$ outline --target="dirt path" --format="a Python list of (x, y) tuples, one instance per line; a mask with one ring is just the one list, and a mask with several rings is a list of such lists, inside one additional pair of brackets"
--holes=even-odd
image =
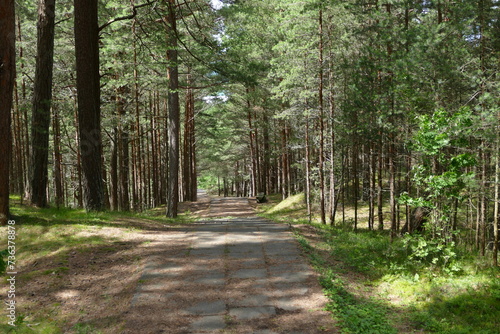
[(335, 327), (330, 315), (322, 310), (326, 301), (317, 282), (317, 278), (302, 255), (294, 238), (287, 226), (273, 223), (255, 216), (247, 199), (237, 198), (220, 198), (210, 199), (202, 192), (196, 211), (208, 220), (175, 231), (159, 232), (147, 247), (148, 259), (126, 317), (126, 333), (267, 333), (336, 333)]

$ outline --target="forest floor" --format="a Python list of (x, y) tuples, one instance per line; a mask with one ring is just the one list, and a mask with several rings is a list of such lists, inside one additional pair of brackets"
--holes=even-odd
[[(160, 223), (156, 220), (123, 215), (88, 217), (83, 221), (68, 216), (68, 212), (51, 211), (38, 218), (23, 213), (14, 218), (18, 221), (17, 237), (20, 249), (18, 272), (16, 283), (17, 327), (15, 333), (246, 333), (336, 333), (337, 329), (329, 313), (323, 310), (327, 302), (318, 283), (317, 275), (308, 265), (287, 225), (273, 223), (257, 217), (250, 201), (243, 199), (209, 197), (202, 193), (197, 203), (183, 203), (181, 209), (198, 219), (184, 224)], [(0, 332), (7, 332), (13, 329), (1, 321)], [(0, 292), (4, 296), (8, 292), (5, 285)]]
[[(16, 234), (16, 279), (15, 284), (16, 328), (7, 324), (7, 308), (3, 306), (0, 317), (0, 333), (92, 334), (139, 333), (202, 333), (211, 328), (216, 333), (374, 333), (376, 327), (379, 333), (479, 333), (498, 333), (500, 314), (500, 276), (498, 270), (489, 269), (486, 262), (467, 257), (456, 262), (462, 271), (452, 275), (425, 268), (411, 275), (393, 273), (390, 266), (404, 264), (406, 247), (402, 241), (390, 243), (388, 233), (363, 230), (354, 233), (351, 226), (330, 229), (319, 224), (308, 224), (302, 196), (293, 196), (282, 202), (280, 196), (270, 198), (270, 203), (257, 205), (254, 200), (212, 197), (201, 194), (198, 202), (181, 204), (182, 213), (175, 221), (165, 217), (163, 207), (139, 213), (110, 212), (88, 213), (78, 209), (57, 208), (37, 209), (21, 204), (19, 198), (13, 200), (12, 210)], [(6, 244), (8, 233), (7, 227), (0, 227), (0, 244)], [(7, 301), (8, 282), (4, 280), (0, 292)], [(325, 305), (332, 313), (322, 310)]]

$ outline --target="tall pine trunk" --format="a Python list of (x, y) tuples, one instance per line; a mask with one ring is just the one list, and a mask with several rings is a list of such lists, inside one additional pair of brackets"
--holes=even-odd
[(312, 219), (312, 214), (311, 191), (311, 181), (310, 158), (310, 135), (309, 118), (309, 114), (307, 114), (306, 117), (305, 140), (305, 162), (306, 176), (305, 193), (307, 209), (308, 219), (310, 223)]
[(74, 6), (75, 24), (75, 37), (77, 84), (78, 106), (79, 136), (81, 159), (83, 191), (83, 203), (86, 211), (99, 211), (104, 209), (104, 187), (102, 173), (102, 150), (100, 108), (100, 86), (99, 63), (99, 39), (98, 16), (98, 0), (75, 0)]
[(167, 37), (168, 48), (167, 52), (168, 74), (168, 137), (169, 143), (168, 152), (169, 172), (167, 214), (168, 217), (173, 218), (177, 217), (179, 197), (179, 182), (178, 178), (179, 170), (179, 137), (180, 119), (178, 69), (177, 31), (176, 26), (175, 0), (169, 0), (168, 5), (167, 28), (168, 26)]
[(125, 107), (125, 102), (122, 95), (125, 93), (126, 88), (122, 87), (117, 90), (117, 96), (116, 100), (117, 106), (117, 111), (119, 119), (117, 140), (119, 172), (119, 183), (118, 187), (119, 191), (119, 209), (123, 211), (130, 211), (129, 184), (129, 129)]
[(319, 85), (318, 89), (319, 115), (320, 141), (319, 154), (319, 167), (320, 189), (320, 209), (321, 223), (326, 225), (325, 198), (325, 192), (324, 161), (324, 133), (325, 129), (324, 122), (324, 115), (323, 92), (323, 12), (320, 8), (319, 15), (319, 36), (320, 40), (319, 45)]
[(0, 3), (0, 155), (2, 160), (0, 164), (0, 224), (5, 226), (9, 217), (9, 176), (11, 148), (11, 110), (13, 99), (13, 89), (15, 77), (15, 2), (12, 0), (2, 0)]
[(246, 92), (247, 96), (246, 101), (249, 131), (249, 140), (251, 160), (251, 167), (252, 165), (251, 174), (251, 196), (256, 196), (258, 192), (258, 183), (259, 185), (258, 178), (259, 178), (256, 148), (257, 142), (256, 144), (256, 140), (255, 131), (252, 122), (252, 118), (250, 96), (250, 89), (246, 87)]
[(49, 141), (50, 113), (52, 94), (53, 60), (55, 19), (55, 0), (40, 0), (38, 7), (37, 44), (37, 52), (32, 111), (32, 121), (31, 138), (32, 142), (31, 149), (30, 174), (30, 198), (31, 204), (40, 207), (47, 206), (48, 159), (49, 152)]

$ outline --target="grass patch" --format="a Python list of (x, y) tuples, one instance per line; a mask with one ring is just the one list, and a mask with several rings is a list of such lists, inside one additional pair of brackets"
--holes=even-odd
[(312, 264), (320, 274), (319, 282), (323, 288), (325, 295), (330, 299), (326, 309), (332, 313), (334, 317), (338, 320), (342, 329), (341, 333), (359, 333), (386, 334), (397, 333), (396, 329), (391, 325), (387, 315), (388, 311), (387, 307), (377, 300), (373, 299), (360, 298), (349, 292), (346, 288), (346, 284), (334, 271), (329, 268), (326, 260), (311, 247), (305, 239), (300, 234), (296, 234), (297, 239), (308, 256)]
[(4, 324), (0, 324), (0, 333), (13, 334), (35, 334), (33, 333), (42, 334), (58, 334), (63, 333), (57, 324), (54, 324), (51, 320), (43, 319), (38, 319), (32, 323), (25, 323), (23, 319), (16, 324), (16, 327)]
[[(167, 224), (169, 229), (193, 221), (190, 215), (181, 214), (177, 220), (165, 218), (164, 209), (150, 210), (143, 213), (121, 212), (92, 212), (88, 213), (83, 210), (66, 208), (36, 208), (21, 204), (18, 197), (11, 199), (11, 211), (16, 229), (16, 267), (18, 271), (17, 280), (17, 327), (12, 327), (5, 322), (0, 325), (0, 333), (47, 333), (54, 334), (70, 332), (75, 333), (110, 333), (111, 326), (118, 326), (121, 320), (117, 318), (110, 324), (78, 322), (86, 313), (78, 315), (74, 310), (68, 312), (68, 300), (83, 293), (88, 286), (102, 286), (104, 290), (110, 283), (103, 278), (103, 272), (108, 268), (120, 268), (122, 262), (132, 269), (126, 272), (133, 276), (134, 269), (140, 258), (131, 254), (136, 246), (142, 243), (140, 238), (136, 241), (130, 233), (144, 230), (147, 234), (165, 230)], [(0, 227), (0, 244), (6, 245), (7, 237), (7, 227)], [(112, 303), (111, 294), (102, 294), (98, 301), (104, 305)], [(91, 295), (88, 299), (82, 299), (82, 307), (95, 305), (94, 299)], [(8, 285), (4, 283), (0, 287), (0, 293), (5, 294)], [(128, 289), (128, 284), (116, 290), (122, 291)], [(122, 294), (115, 291), (114, 295), (122, 298)], [(123, 282), (129, 281), (124, 277)]]
[(304, 192), (289, 197), (281, 202), (281, 195), (268, 195), (268, 203), (259, 205), (259, 216), (278, 222), (292, 224), (302, 224), (308, 222), (307, 215), (307, 211)]
[(267, 211), (268, 214), (287, 212), (304, 208), (305, 204), (305, 197), (304, 193), (302, 193), (295, 195), (291, 196), (280, 202), (279, 203), (268, 210)]

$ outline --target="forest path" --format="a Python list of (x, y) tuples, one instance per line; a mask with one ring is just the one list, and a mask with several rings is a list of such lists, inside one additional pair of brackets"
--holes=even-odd
[(267, 333), (336, 333), (335, 325), (329, 313), (323, 310), (326, 300), (317, 281), (316, 275), (302, 255), (289, 227), (256, 217), (246, 198), (217, 198), (209, 199), (202, 193), (200, 197), (200, 203), (210, 204), (209, 209), (204, 211), (205, 220), (175, 231), (162, 232), (149, 247), (149, 256), (127, 315), (126, 333)]

